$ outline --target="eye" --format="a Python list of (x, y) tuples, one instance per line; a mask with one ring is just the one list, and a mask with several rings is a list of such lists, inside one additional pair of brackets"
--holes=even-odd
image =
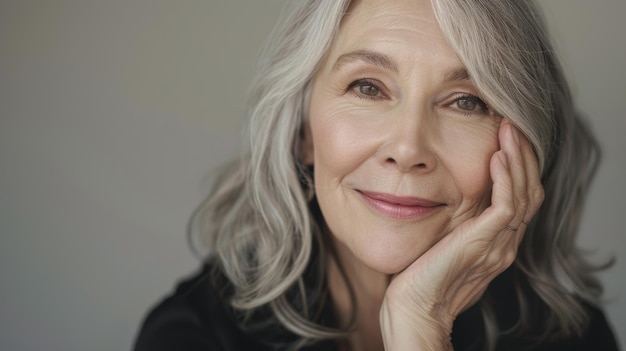
[(369, 79), (360, 79), (351, 83), (345, 91), (352, 91), (357, 97), (365, 99), (373, 99), (373, 100), (386, 98), (385, 96), (377, 83)]
[(379, 91), (378, 88), (372, 85), (361, 85), (357, 88), (359, 88), (359, 92), (365, 95), (371, 96), (375, 96), (378, 95)]
[(460, 111), (461, 113), (469, 115), (477, 113), (482, 114), (487, 114), (489, 111), (487, 104), (479, 98), (472, 95), (466, 94), (456, 98), (452, 103), (451, 106), (456, 109)]

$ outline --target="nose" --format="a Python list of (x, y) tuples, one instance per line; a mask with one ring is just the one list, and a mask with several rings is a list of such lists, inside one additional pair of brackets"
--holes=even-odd
[(435, 169), (437, 162), (433, 143), (436, 138), (435, 131), (432, 125), (436, 122), (430, 121), (427, 116), (417, 117), (413, 114), (407, 114), (401, 118), (395, 119), (388, 130), (384, 145), (379, 150), (378, 157), (380, 162), (386, 167), (394, 167), (404, 173), (418, 173), (423, 174), (428, 173)]

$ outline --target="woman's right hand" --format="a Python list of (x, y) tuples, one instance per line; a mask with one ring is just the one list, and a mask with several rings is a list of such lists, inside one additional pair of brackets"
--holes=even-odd
[(380, 312), (380, 323), (386, 350), (451, 350), (450, 336), (453, 323), (457, 315), (477, 301), (493, 279), (512, 264), (527, 225), (541, 205), (544, 196), (536, 157), (527, 139), (509, 122), (503, 119), (499, 131), (500, 149), (491, 157), (490, 168), (493, 185), (490, 206), (479, 215), (461, 224), (403, 271), (394, 277), (387, 290)]

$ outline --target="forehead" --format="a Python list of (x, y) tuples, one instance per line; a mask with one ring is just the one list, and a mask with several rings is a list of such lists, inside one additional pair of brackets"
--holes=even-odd
[(343, 24), (362, 21), (380, 21), (387, 24), (389, 27), (399, 29), (404, 24), (412, 25), (411, 21), (419, 21), (428, 22), (436, 26), (436, 21), (430, 0), (356, 0), (351, 2), (342, 23)]
[(338, 35), (332, 47), (329, 57), (332, 61), (345, 52), (367, 49), (374, 50), (399, 57), (404, 57), (410, 60), (419, 60), (426, 57), (435, 57), (443, 63), (455, 66), (462, 66), (457, 56), (449, 46), (446, 39), (440, 29), (433, 11), (430, 0), (364, 0), (352, 2), (341, 24)]

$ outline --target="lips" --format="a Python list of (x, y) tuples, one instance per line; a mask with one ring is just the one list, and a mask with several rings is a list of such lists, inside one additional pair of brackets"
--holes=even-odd
[(425, 218), (439, 209), (445, 206), (445, 204), (415, 197), (405, 196), (397, 196), (384, 193), (365, 191), (358, 191), (360, 196), (369, 207), (378, 213), (391, 218), (404, 220)]

